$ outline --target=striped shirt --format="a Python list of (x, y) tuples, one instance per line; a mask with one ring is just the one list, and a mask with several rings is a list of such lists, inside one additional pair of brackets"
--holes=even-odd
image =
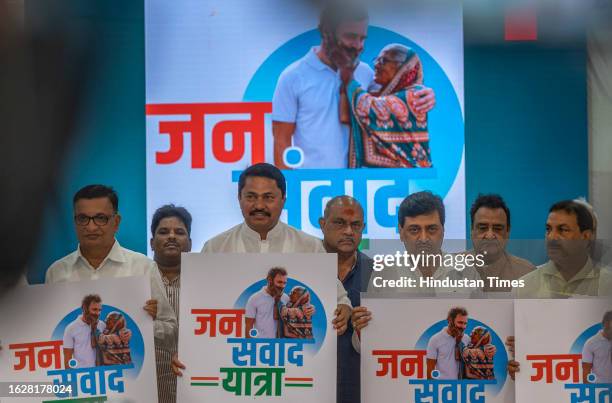
[[(160, 403), (176, 403), (176, 395), (177, 381), (176, 377), (172, 371), (171, 364), (172, 355), (177, 352), (177, 345), (170, 349), (164, 348), (156, 344), (155, 346), (158, 392), (158, 399)], [(168, 280), (160, 270), (163, 285), (168, 300), (177, 317), (177, 324), (178, 322), (180, 286), (180, 274), (172, 280)]]

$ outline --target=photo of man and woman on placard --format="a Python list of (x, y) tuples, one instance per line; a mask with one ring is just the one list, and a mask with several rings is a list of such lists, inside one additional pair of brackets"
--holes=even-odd
[(126, 320), (123, 314), (117, 311), (112, 311), (106, 314), (105, 318), (101, 320), (102, 300), (98, 294), (88, 294), (82, 300), (81, 304), (82, 314), (66, 327), (63, 334), (64, 364), (65, 368), (83, 368), (106, 365), (128, 364), (132, 363), (130, 348), (130, 341), (132, 337), (132, 331), (126, 327)]
[(288, 296), (285, 291), (288, 275), (287, 270), (281, 267), (274, 267), (269, 270), (266, 278), (267, 284), (259, 291), (250, 296), (246, 305), (246, 327), (247, 335), (262, 338), (292, 338), (309, 339), (313, 338), (312, 319), (316, 313), (316, 309), (310, 302), (310, 292), (305, 286), (295, 286), (290, 290)]

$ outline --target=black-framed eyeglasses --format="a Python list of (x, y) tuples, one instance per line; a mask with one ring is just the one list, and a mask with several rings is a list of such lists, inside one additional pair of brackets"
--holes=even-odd
[(80, 226), (87, 226), (93, 219), (94, 224), (98, 226), (103, 226), (107, 225), (109, 221), (116, 214), (108, 215), (102, 214), (98, 214), (94, 216), (88, 216), (84, 214), (80, 214), (74, 216), (75, 223)]

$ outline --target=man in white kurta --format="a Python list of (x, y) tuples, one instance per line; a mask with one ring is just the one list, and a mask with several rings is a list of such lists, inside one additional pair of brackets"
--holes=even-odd
[[(326, 253), (321, 240), (279, 221), (280, 215), (284, 205), (286, 184), (284, 177), (279, 169), (270, 164), (262, 163), (251, 166), (241, 174), (239, 181), (239, 203), (245, 221), (207, 241), (203, 248), (202, 253)], [(340, 281), (336, 279), (338, 291), (338, 305), (351, 307), (350, 301), (345, 290)]]
[[(268, 233), (266, 239), (262, 240), (259, 234), (252, 229), (244, 222), (218, 235), (206, 242), (202, 251), (204, 253), (326, 253), (321, 241), (318, 239), (279, 221)], [(338, 298), (338, 304), (351, 306), (346, 291), (339, 280), (337, 280)]]
[(156, 343), (170, 347), (176, 342), (178, 332), (176, 317), (164, 293), (160, 275), (154, 262), (142, 254), (123, 248), (115, 238), (121, 218), (118, 212), (118, 199), (114, 190), (102, 185), (89, 185), (78, 191), (74, 198), (74, 214), (75, 228), (79, 244), (75, 251), (53, 263), (46, 272), (45, 283), (74, 282), (84, 280), (96, 280), (102, 278), (113, 278), (135, 276), (145, 276), (151, 287), (151, 300), (146, 301), (144, 309), (154, 318), (154, 335)]
[[(279, 221), (280, 216), (285, 202), (286, 186), (285, 178), (280, 170), (271, 164), (259, 163), (248, 168), (240, 174), (238, 189), (238, 198), (244, 222), (206, 241), (201, 253), (326, 253), (321, 240), (307, 234)], [(346, 292), (340, 281), (336, 279), (338, 291), (338, 306), (335, 313), (337, 317), (332, 321), (339, 335), (345, 332), (352, 307)], [(182, 376), (180, 369), (185, 369), (184, 365), (175, 357), (172, 362), (173, 369), (178, 376)]]

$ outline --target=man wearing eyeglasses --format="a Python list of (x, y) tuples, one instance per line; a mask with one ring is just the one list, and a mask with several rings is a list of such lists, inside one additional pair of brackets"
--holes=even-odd
[(102, 185), (87, 185), (74, 194), (73, 203), (75, 229), (79, 244), (75, 251), (52, 264), (47, 271), (45, 283), (75, 282), (82, 280), (96, 280), (102, 278), (137, 276), (147, 275), (150, 279), (152, 297), (145, 302), (144, 309), (154, 320), (154, 333), (156, 344), (171, 347), (177, 338), (177, 320), (163, 290), (162, 281), (154, 262), (142, 254), (121, 247), (115, 237), (122, 217), (118, 214), (118, 195), (112, 188)]
[[(367, 291), (369, 279), (371, 275), (373, 263), (370, 258), (358, 250), (364, 227), (364, 217), (363, 208), (357, 200), (349, 196), (338, 196), (331, 199), (326, 205), (323, 217), (318, 220), (324, 236), (323, 243), (327, 253), (338, 253), (338, 278), (346, 290), (353, 306), (357, 308), (361, 304), (360, 293)], [(337, 364), (338, 378), (337, 403), (358, 403), (360, 399), (360, 356), (352, 347), (353, 328), (349, 320), (347, 331), (338, 337), (338, 355)]]

